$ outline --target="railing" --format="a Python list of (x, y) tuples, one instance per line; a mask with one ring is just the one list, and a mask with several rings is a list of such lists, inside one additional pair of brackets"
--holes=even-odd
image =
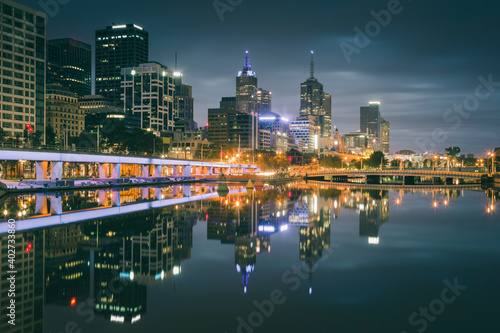
[(169, 157), (168, 154), (141, 154), (126, 152), (127, 153), (119, 152), (104, 152), (102, 151), (98, 152), (96, 148), (89, 148), (85, 147), (72, 149), (73, 148), (66, 149), (62, 147), (55, 145), (29, 146), (25, 144), (0, 143), (0, 149), (7, 150), (41, 151), (48, 152), (62, 153), (85, 154), (106, 155), (117, 156), (140, 157), (144, 158), (145, 157), (162, 159), (179, 160), (185, 161), (186, 160), (202, 162), (209, 162), (229, 164), (239, 164), (250, 165), (250, 162), (236, 163), (230, 163), (226, 161), (220, 161), (220, 159), (200, 158), (187, 158)]
[(429, 170), (402, 170), (391, 169), (387, 170), (333, 170), (318, 172), (310, 173), (309, 176), (336, 175), (336, 174), (341, 175), (355, 174), (362, 175), (390, 175), (397, 176), (395, 175), (408, 176), (416, 175), (441, 176), (448, 176), (467, 177), (480, 178), (483, 173), (475, 172), (450, 171), (442, 170), (435, 171)]

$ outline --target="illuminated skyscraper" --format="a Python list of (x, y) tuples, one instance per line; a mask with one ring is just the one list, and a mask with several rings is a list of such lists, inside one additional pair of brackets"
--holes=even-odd
[(361, 133), (371, 134), (375, 135), (376, 139), (377, 139), (377, 143), (380, 143), (381, 136), (380, 125), (381, 122), (380, 117), (380, 113), (379, 109), (380, 105), (380, 102), (369, 102), (369, 106), (362, 106), (360, 109), (360, 129)]
[(253, 120), (252, 125), (251, 140), (252, 138), (252, 149), (258, 149), (258, 118), (256, 114), (257, 109), (257, 87), (258, 81), (255, 73), (251, 69), (250, 60), (248, 55), (248, 51), (246, 51), (243, 70), (239, 72), (236, 81), (236, 106), (238, 111), (242, 113), (246, 113), (251, 115)]
[(390, 152), (390, 122), (385, 120), (384, 118), (381, 118), (381, 149), (384, 154), (389, 154)]
[(120, 84), (122, 79), (121, 72), (122, 68), (133, 67), (149, 61), (149, 33), (140, 26), (133, 24), (125, 25), (113, 25), (96, 31), (95, 50), (95, 94), (111, 98), (115, 101), (120, 101), (121, 88)]
[(1, 128), (5, 131), (5, 135), (9, 137), (23, 137), (26, 125), (32, 125), (36, 133), (40, 135), (41, 140), (44, 141), (46, 115), (45, 110), (45, 87), (46, 79), (45, 75), (46, 53), (46, 16), (43, 12), (30, 8), (9, 0), (2, 0), (0, 4), (0, 15), (2, 30), (1, 34), (2, 40), (0, 59), (0, 70), (2, 74), (2, 88), (0, 95), (2, 102), (0, 113), (2, 120)]
[(324, 92), (322, 84), (314, 77), (315, 73), (313, 51), (311, 51), (310, 76), (306, 81), (301, 84), (301, 98), (300, 115), (301, 117), (308, 116), (314, 116), (314, 121), (315, 125), (319, 125), (321, 128), (321, 137), (331, 137), (331, 95)]
[(79, 97), (91, 94), (91, 72), (92, 68), (91, 59), (91, 45), (69, 38), (57, 39), (47, 41), (47, 84), (60, 84), (64, 87), (68, 87), (71, 92), (75, 93)]
[(257, 102), (256, 111), (258, 115), (260, 115), (271, 112), (272, 106), (272, 92), (259, 88), (257, 91)]

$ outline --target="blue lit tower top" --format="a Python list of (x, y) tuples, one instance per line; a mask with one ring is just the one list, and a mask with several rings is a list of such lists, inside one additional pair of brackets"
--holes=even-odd
[(311, 51), (311, 55), (310, 70), (310, 78), (314, 78), (314, 59), (313, 54), (314, 56), (314, 51)]
[(251, 70), (251, 66), (249, 56), (249, 52), (247, 49), (244, 61), (244, 65), (243, 70), (238, 72), (238, 77), (251, 76), (255, 77), (257, 75)]

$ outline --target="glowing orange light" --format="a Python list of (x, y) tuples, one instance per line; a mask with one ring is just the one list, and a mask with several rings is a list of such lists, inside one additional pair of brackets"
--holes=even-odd
[(76, 299), (74, 296), (70, 301), (70, 305), (72, 306), (76, 305)]
[(29, 243), (26, 248), (26, 252), (29, 253), (29, 252), (32, 248), (32, 243)]

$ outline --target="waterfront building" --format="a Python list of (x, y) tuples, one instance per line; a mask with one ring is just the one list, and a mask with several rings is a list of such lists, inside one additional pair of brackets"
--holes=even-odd
[(0, 97), (0, 110), (1, 126), (7, 137), (25, 137), (25, 128), (31, 127), (43, 143), (45, 139), (46, 114), (45, 109), (45, 89), (46, 79), (45, 75), (46, 53), (46, 17), (45, 13), (9, 0), (2, 0), (0, 14), (2, 44), (0, 58), (0, 70), (2, 74)]
[(149, 61), (149, 33), (141, 27), (135, 24), (116, 25), (108, 26), (104, 29), (97, 30), (95, 34), (95, 93), (110, 98), (116, 102), (120, 101), (122, 74), (121, 69), (134, 67)]
[(85, 115), (84, 110), (80, 108), (76, 93), (71, 92), (68, 87), (64, 87), (59, 84), (52, 84), (47, 85), (46, 92), (47, 126), (51, 126), (60, 142), (64, 142), (67, 147), (68, 143), (68, 138), (79, 136), (85, 127)]

